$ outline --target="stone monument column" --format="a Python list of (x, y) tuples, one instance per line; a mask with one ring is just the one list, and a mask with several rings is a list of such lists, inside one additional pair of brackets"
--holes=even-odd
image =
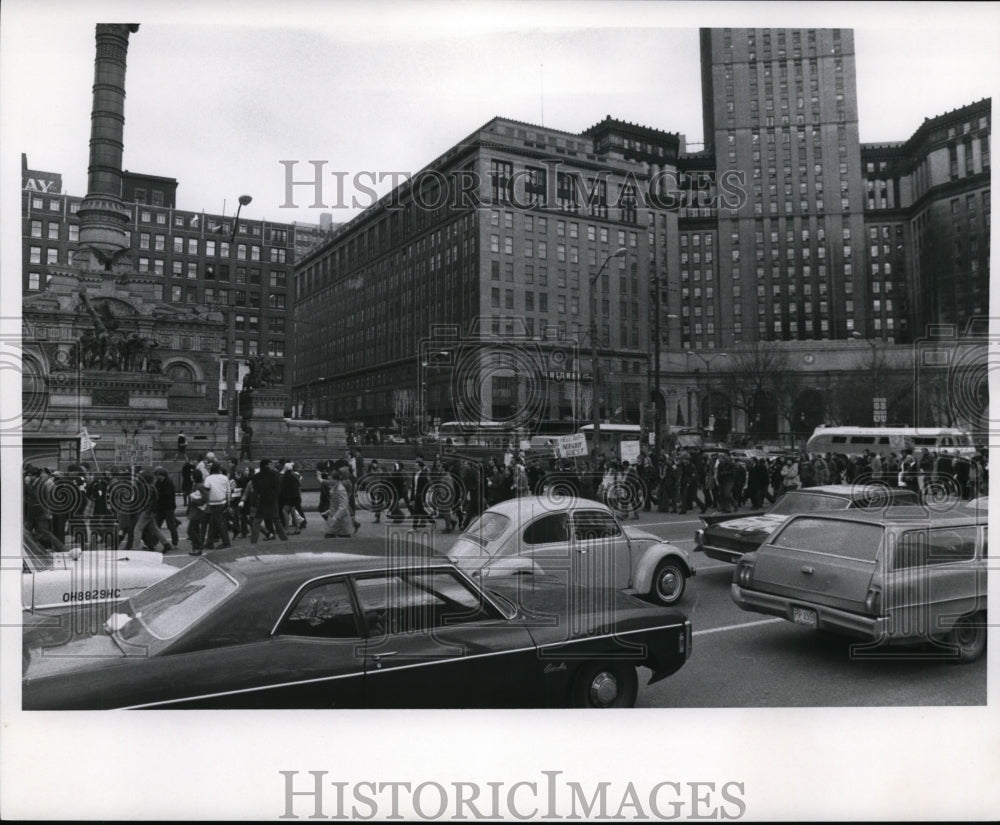
[(96, 51), (87, 193), (79, 208), (80, 227), (79, 240), (84, 268), (110, 271), (115, 256), (129, 248), (125, 237), (130, 215), (122, 200), (122, 165), (126, 59), (130, 33), (138, 32), (139, 24), (96, 24)]

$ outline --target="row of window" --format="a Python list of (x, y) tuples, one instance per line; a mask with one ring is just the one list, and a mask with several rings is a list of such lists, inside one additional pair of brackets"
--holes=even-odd
[[(227, 235), (231, 232), (232, 224), (222, 219), (209, 216), (174, 214), (173, 224), (175, 228), (200, 230), (203, 217), (206, 231)], [(264, 233), (261, 224), (249, 224), (241, 222), (237, 228), (238, 234), (260, 237), (266, 235), (270, 244), (287, 246), (289, 241), (289, 230), (271, 227)], [(30, 208), (37, 210), (47, 209), (52, 212), (60, 212), (62, 202), (60, 198), (45, 198), (33, 195)], [(139, 222), (167, 225), (167, 212), (152, 212), (148, 210), (139, 210)], [(69, 214), (78, 214), (80, 200), (69, 200)]]
[[(45, 233), (43, 236), (43, 220), (33, 219), (30, 223), (30, 237), (40, 239), (44, 237), (50, 240), (60, 240), (62, 221), (49, 221), (45, 227)], [(67, 224), (67, 241), (77, 243), (79, 239), (79, 224)]]

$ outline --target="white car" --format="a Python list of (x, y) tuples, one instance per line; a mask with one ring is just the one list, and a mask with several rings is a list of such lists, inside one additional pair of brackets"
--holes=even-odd
[(687, 578), (696, 574), (686, 551), (635, 527), (625, 527), (608, 507), (596, 501), (572, 497), (556, 501), (541, 497), (519, 497), (494, 505), (474, 521), (447, 552), (449, 559), (468, 574), (480, 578), (537, 573), (554, 575), (577, 585), (599, 588), (612, 586), (648, 597), (663, 605), (673, 605), (683, 596)]
[(143, 550), (97, 550), (82, 552), (77, 548), (58, 553), (44, 549), (27, 533), (24, 540), (22, 583), (22, 610), (28, 614), (54, 614), (67, 612), (78, 606), (117, 602), (131, 597), (152, 584), (176, 572), (178, 568), (165, 562), (162, 553)]

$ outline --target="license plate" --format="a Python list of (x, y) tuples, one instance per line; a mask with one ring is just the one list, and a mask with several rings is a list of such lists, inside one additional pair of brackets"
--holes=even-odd
[(817, 627), (817, 615), (815, 610), (799, 608), (795, 607), (793, 610), (793, 622), (812, 627)]

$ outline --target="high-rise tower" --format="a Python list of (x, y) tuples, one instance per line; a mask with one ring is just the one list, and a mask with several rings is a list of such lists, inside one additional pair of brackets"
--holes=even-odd
[(860, 159), (853, 31), (846, 29), (742, 29), (720, 28), (701, 31), (703, 110), (706, 148), (714, 149), (717, 178), (734, 171), (743, 174), (745, 198), (737, 209), (718, 209), (717, 259), (720, 285), (717, 314), (734, 322), (720, 325), (714, 344), (721, 347), (755, 340), (844, 339), (854, 331), (867, 334), (866, 303), (856, 299), (864, 258), (863, 186)]

